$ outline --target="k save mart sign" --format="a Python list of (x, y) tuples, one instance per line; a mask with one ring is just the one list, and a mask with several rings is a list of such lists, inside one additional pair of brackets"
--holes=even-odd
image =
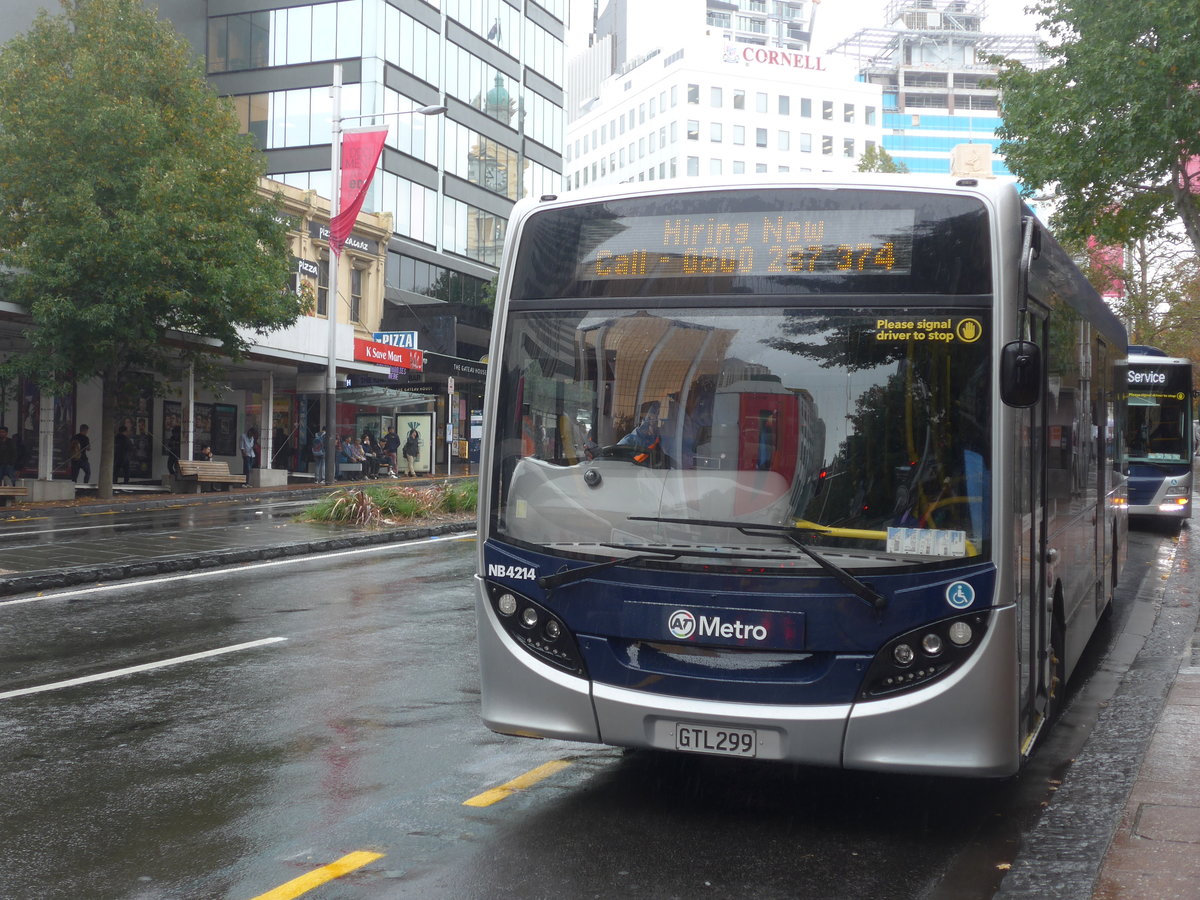
[(355, 338), (354, 343), (354, 358), (359, 361), (368, 362), (376, 364), (419, 371), (423, 369), (423, 352), (416, 349), (401, 347)]

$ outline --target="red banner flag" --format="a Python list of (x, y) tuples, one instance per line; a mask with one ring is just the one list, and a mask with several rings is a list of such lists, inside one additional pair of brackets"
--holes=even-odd
[(343, 132), (342, 141), (341, 160), (340, 211), (330, 222), (330, 248), (338, 256), (357, 219), (380, 157), (388, 131), (387, 127)]

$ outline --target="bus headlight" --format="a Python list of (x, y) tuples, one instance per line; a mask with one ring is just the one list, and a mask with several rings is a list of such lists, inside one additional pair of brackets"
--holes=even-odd
[(979, 644), (988, 624), (989, 614), (985, 612), (973, 612), (968, 614), (934, 623), (894, 637), (879, 649), (866, 674), (860, 694), (862, 700), (878, 699), (927, 685), (945, 676), (964, 662)]
[(488, 583), (487, 588), (489, 600), (504, 631), (527, 652), (541, 660), (571, 674), (586, 678), (586, 670), (574, 636), (561, 618), (542, 605), (505, 587)]
[(958, 646), (964, 646), (970, 643), (973, 636), (971, 628), (968, 622), (960, 620), (952, 623), (948, 630), (949, 637), (952, 643)]

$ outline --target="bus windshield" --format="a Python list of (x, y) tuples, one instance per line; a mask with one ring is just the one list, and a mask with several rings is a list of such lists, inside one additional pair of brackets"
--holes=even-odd
[(715, 564), (704, 552), (778, 568), (815, 565), (791, 543), (804, 542), (846, 569), (919, 565), (990, 553), (990, 355), (986, 316), (963, 307), (825, 309), (747, 306), (735, 309), (511, 311), (507, 326), (497, 408), (492, 524), (495, 535), (554, 553), (589, 558), (656, 552), (687, 566)]
[(1131, 361), (1128, 370), (1129, 395), (1126, 425), (1126, 440), (1130, 462), (1173, 463), (1188, 463), (1190, 459), (1190, 439), (1191, 365), (1153, 362), (1135, 363)]

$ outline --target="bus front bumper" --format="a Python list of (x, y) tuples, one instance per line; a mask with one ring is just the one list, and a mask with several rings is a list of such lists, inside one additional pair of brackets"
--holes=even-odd
[(822, 766), (907, 773), (997, 777), (1013, 774), (1020, 766), (1015, 662), (1016, 614), (1014, 606), (994, 611), (991, 626), (970, 662), (944, 681), (894, 698), (844, 705), (810, 706), (753, 704), (701, 701), (593, 684), (592, 694), (600, 740), (606, 744), (680, 750), (677, 733), (681, 726), (725, 730), (751, 729), (757, 737), (755, 757)]

